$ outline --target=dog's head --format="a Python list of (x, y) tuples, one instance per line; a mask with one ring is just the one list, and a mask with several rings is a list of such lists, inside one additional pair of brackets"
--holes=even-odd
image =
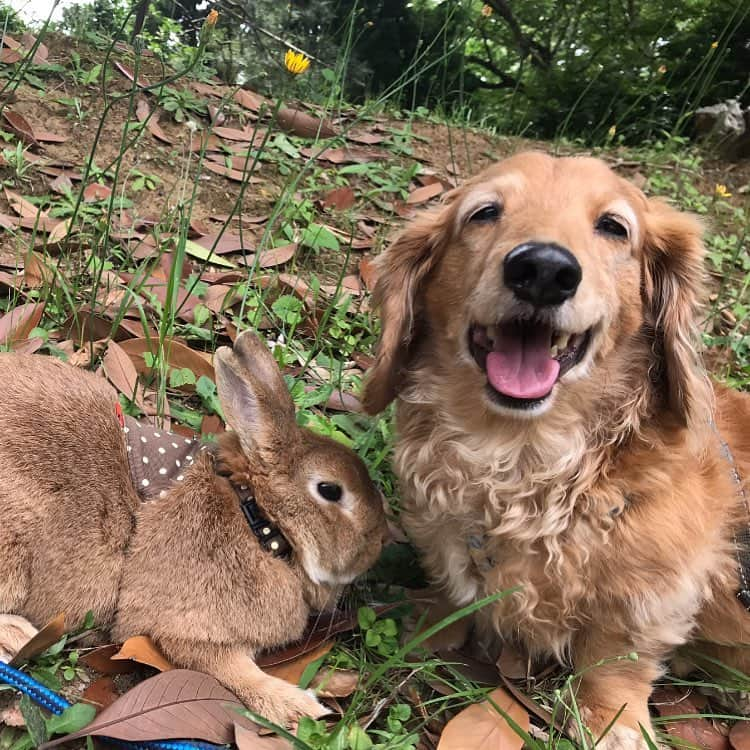
[(432, 378), (443, 382), (446, 397), (468, 401), (505, 416), (536, 418), (585, 388), (587, 380), (601, 375), (627, 343), (638, 339), (649, 358), (647, 375), (662, 392), (663, 404), (686, 425), (702, 397), (702, 378), (695, 349), (695, 315), (702, 275), (702, 228), (697, 220), (645, 195), (595, 158), (556, 158), (540, 153), (522, 153), (497, 164), (448, 195), (445, 204), (416, 218), (379, 260), (380, 275), (375, 294), (382, 318), (382, 333), (377, 359), (366, 384), (365, 407), (374, 414), (399, 395), (406, 372), (417, 364), (430, 369)]

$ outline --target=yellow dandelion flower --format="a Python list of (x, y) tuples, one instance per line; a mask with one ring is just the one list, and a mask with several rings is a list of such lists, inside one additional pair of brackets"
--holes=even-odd
[(730, 198), (732, 195), (724, 184), (715, 184), (715, 195), (720, 198)]
[(493, 12), (493, 8), (489, 5), (485, 4), (482, 7), (481, 11), (481, 15), (485, 17), (487, 17), (491, 16)]
[(206, 19), (205, 23), (207, 27), (211, 28), (215, 26), (217, 22), (219, 17), (219, 13), (213, 8), (209, 13)]
[(290, 49), (286, 51), (284, 62), (288, 71), (294, 75), (298, 75), (303, 73), (310, 67), (310, 60), (303, 54)]
[(716, 49), (718, 46), (718, 41), (713, 41), (711, 44), (711, 49)]
[(608, 136), (609, 138), (613, 138), (615, 136), (616, 132), (616, 125), (613, 124), (608, 130)]

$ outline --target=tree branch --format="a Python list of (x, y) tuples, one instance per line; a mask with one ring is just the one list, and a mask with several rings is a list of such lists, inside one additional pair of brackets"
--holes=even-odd
[(524, 32), (518, 20), (513, 13), (508, 0), (486, 0), (493, 9), (506, 23), (522, 56), (525, 57), (530, 54), (534, 65), (539, 68), (547, 69), (551, 66), (552, 58), (552, 51), (543, 44)]
[(498, 89), (508, 88), (523, 91), (524, 87), (522, 83), (512, 76), (499, 69), (493, 62), (474, 56), (470, 56), (466, 58), (466, 62), (473, 63), (482, 67), (498, 78), (499, 82), (492, 82), (479, 80), (478, 85), (483, 88)]

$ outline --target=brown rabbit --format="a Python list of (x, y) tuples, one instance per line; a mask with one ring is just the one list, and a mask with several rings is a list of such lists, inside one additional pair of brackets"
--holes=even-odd
[(104, 380), (47, 357), (0, 354), (0, 589), (0, 633), (0, 653), (15, 650), (20, 614), (38, 626), (63, 611), (71, 623), (79, 622), (90, 609), (118, 641), (140, 633), (150, 636), (174, 665), (212, 674), (254, 711), (275, 722), (287, 725), (303, 715), (321, 715), (322, 708), (313, 695), (261, 671), (252, 659), (259, 650), (280, 646), (301, 636), (310, 612), (333, 606), (342, 587), (375, 563), (387, 531), (381, 497), (357, 455), (342, 445), (297, 426), (293, 403), (271, 353), (260, 339), (248, 331), (237, 338), (233, 351), (222, 347), (215, 354), (218, 393), (230, 428), (212, 448), (200, 451), (163, 495), (144, 501), (131, 480), (127, 439), (118, 418), (117, 394)]

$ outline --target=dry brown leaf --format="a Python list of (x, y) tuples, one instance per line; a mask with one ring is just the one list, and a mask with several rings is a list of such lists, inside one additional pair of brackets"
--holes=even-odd
[(105, 200), (111, 196), (112, 190), (108, 186), (98, 183), (91, 183), (84, 188), (83, 195), (84, 202), (93, 202)]
[(729, 736), (729, 741), (734, 750), (750, 750), (750, 721), (745, 720), (736, 722), (730, 731)]
[(326, 655), (331, 649), (333, 645), (333, 641), (326, 641), (317, 646), (315, 649), (301, 654), (292, 660), (280, 665), (264, 667), (264, 671), (278, 678), (282, 679), (297, 686), (304, 672), (309, 665), (316, 660)]
[(349, 132), (346, 137), (349, 141), (365, 145), (376, 145), (383, 142), (385, 140), (385, 136), (372, 133), (359, 133)]
[(326, 402), (325, 407), (330, 410), (357, 413), (362, 412), (362, 405), (360, 401), (354, 394), (339, 390), (334, 390)]
[(32, 338), (15, 342), (13, 346), (14, 351), (21, 354), (32, 354), (38, 351), (46, 343), (42, 337), (34, 337)]
[(72, 181), (68, 175), (62, 172), (49, 182), (49, 186), (52, 191), (59, 194), (64, 195), (72, 191), (73, 187)]
[(237, 182), (246, 182), (250, 184), (259, 184), (265, 182), (260, 178), (249, 175), (242, 171), (225, 166), (225, 164), (207, 160), (202, 164), (208, 170)]
[(239, 89), (234, 93), (233, 98), (239, 105), (254, 112), (258, 112), (263, 104), (269, 102), (266, 98), (252, 91), (245, 89)]
[(201, 424), (201, 435), (208, 435), (210, 434), (217, 435), (225, 431), (225, 426), (221, 419), (216, 415), (204, 415)]
[[(47, 61), (49, 52), (47, 47), (43, 43), (39, 43), (36, 50), (32, 61), (36, 64), (41, 64)], [(20, 45), (26, 50), (30, 51), (37, 42), (37, 37), (26, 31), (21, 37)]]
[(505, 643), (497, 660), (496, 665), (501, 674), (509, 679), (519, 680), (524, 679), (528, 676), (528, 661), (521, 652), (520, 650), (509, 643)]
[(103, 358), (102, 363), (105, 374), (115, 388), (129, 399), (134, 400), (140, 409), (144, 410), (143, 400), (138, 391), (138, 373), (128, 354), (118, 343), (111, 341)]
[[(279, 266), (287, 262), (293, 258), (298, 248), (298, 243), (292, 243), (264, 251), (258, 256), (258, 266), (261, 268), (267, 268)], [(248, 258), (246, 262), (246, 266), (252, 266), (255, 261)]]
[(696, 718), (682, 719), (662, 723), (663, 729), (680, 744), (686, 743), (707, 750), (730, 750), (730, 741), (708, 720), (699, 716), (701, 710), (696, 704), (696, 698), (692, 695), (690, 690), (667, 686), (657, 687), (652, 696), (651, 701), (660, 717), (665, 719), (671, 716), (683, 716), (696, 713)]
[(324, 208), (333, 208), (337, 210), (345, 210), (352, 207), (355, 202), (355, 195), (354, 191), (351, 187), (345, 186), (330, 191), (320, 200)]
[[(95, 315), (85, 307), (76, 311), (76, 315), (69, 318), (62, 324), (61, 329), (62, 335), (75, 341), (78, 346), (88, 345), (92, 341), (107, 340), (112, 336), (113, 321), (101, 315)], [(132, 329), (135, 328), (138, 335), (143, 335), (143, 329), (140, 322), (133, 326), (131, 321), (122, 320), (113, 339), (119, 342), (131, 337), (134, 333)]]
[(17, 306), (6, 313), (0, 320), (0, 344), (12, 347), (15, 342), (27, 339), (31, 331), (39, 324), (45, 307), (44, 303), (37, 303), (31, 302)]
[(388, 152), (382, 151), (376, 151), (363, 148), (354, 147), (340, 148), (327, 148), (320, 150), (316, 145), (316, 149), (308, 148), (300, 149), (300, 154), (308, 158), (314, 156), (317, 160), (329, 162), (337, 165), (355, 163), (362, 163), (379, 160), (383, 160), (388, 158)]
[(10, 663), (11, 666), (17, 667), (29, 660), (34, 658), (45, 651), (51, 646), (59, 641), (65, 633), (65, 614), (59, 614), (43, 628), (18, 651)]
[(253, 239), (252, 235), (248, 236), (248, 232), (244, 232), (242, 236), (226, 231), (219, 237), (218, 233), (206, 234), (195, 239), (194, 242), (204, 248), (218, 255), (243, 251), (250, 252), (249, 240)]
[(49, 748), (83, 737), (92, 736), (105, 736), (117, 739), (142, 742), (151, 740), (192, 738), (220, 744), (227, 744), (233, 741), (235, 723), (252, 729), (252, 723), (237, 713), (244, 707), (239, 700), (210, 676), (189, 670), (173, 670), (155, 676), (139, 684), (100, 713), (85, 729), (56, 739), (40, 747)]
[(0, 710), (0, 728), (4, 726), (13, 727), (25, 727), (26, 723), (20, 708), (20, 696), (11, 703)]
[(147, 636), (135, 636), (128, 639), (123, 643), (118, 652), (112, 655), (111, 659), (115, 661), (126, 660), (137, 662), (155, 668), (161, 672), (165, 672), (174, 669), (174, 668), (158, 649), (151, 639)]
[(366, 287), (369, 291), (373, 291), (376, 285), (379, 275), (379, 267), (375, 260), (367, 257), (362, 257), (359, 263), (359, 273)]
[(206, 307), (217, 315), (219, 315), (238, 301), (242, 299), (242, 295), (230, 286), (219, 284), (215, 284), (208, 288), (203, 298), (203, 303)]
[(518, 750), (523, 746), (524, 740), (511, 727), (491, 703), (490, 699), (515, 721), (524, 731), (528, 731), (530, 724), (528, 714), (513, 698), (500, 687), (489, 693), (488, 699), (465, 709), (447, 723), (442, 733), (437, 750)]
[[(0, 52), (0, 62), (8, 64), (14, 64), (21, 61), (23, 58), (22, 54), (16, 49), (3, 48)], [(7, 40), (7, 37), (4, 38)]]
[(35, 129), (34, 133), (38, 141), (45, 143), (63, 143), (68, 140), (68, 136), (59, 135), (45, 130)]
[(49, 245), (61, 242), (66, 238), (70, 230), (71, 222), (71, 217), (56, 223), (49, 233), (47, 239), (47, 244)]
[(46, 283), (50, 283), (54, 275), (52, 270), (47, 265), (43, 257), (37, 252), (30, 250), (24, 261), (24, 282), (28, 287), (35, 288), (41, 287)]
[(111, 705), (116, 701), (119, 695), (115, 687), (114, 680), (109, 676), (103, 676), (90, 684), (84, 691), (82, 695), (82, 700), (94, 706), (97, 713)]
[(253, 130), (241, 130), (236, 128), (217, 126), (212, 129), (214, 134), (221, 138), (233, 141), (248, 142), (252, 140), (254, 136)]
[[(208, 355), (204, 356), (197, 351), (173, 339), (165, 339), (163, 351), (169, 366), (180, 369), (190, 369), (195, 375), (197, 379), (204, 376), (215, 381), (215, 372)], [(148, 371), (143, 355), (146, 351), (155, 355), (157, 351), (158, 339), (148, 339), (140, 337), (121, 342), (120, 349), (129, 356), (136, 369), (142, 372)]]
[[(135, 82), (135, 77), (133, 72), (127, 67), (118, 61), (115, 61), (114, 64), (115, 68), (125, 77), (132, 82)], [(149, 85), (148, 80), (144, 77), (139, 76), (137, 86), (141, 87), (145, 87)]]
[(172, 145), (173, 141), (167, 136), (161, 128), (158, 122), (158, 117), (155, 115), (151, 115), (151, 110), (149, 104), (144, 98), (138, 100), (136, 107), (136, 117), (141, 123), (146, 122), (146, 126), (150, 133), (156, 138), (168, 144)]
[(12, 110), (5, 109), (1, 114), (10, 127), (10, 129), (18, 135), (25, 144), (38, 147), (40, 145), (34, 133), (32, 126), (24, 116)]
[(280, 283), (289, 288), (289, 290), (297, 296), (309, 307), (314, 306), (314, 296), (311, 288), (302, 278), (285, 273), (279, 273), (277, 278)]
[(208, 152), (218, 150), (222, 145), (220, 140), (214, 135), (204, 131), (192, 134), (189, 146), (189, 149), (193, 152), (199, 152), (204, 151)]
[(16, 192), (11, 190), (6, 187), (4, 190), (7, 199), (14, 211), (21, 217), (27, 219), (35, 219), (39, 216), (43, 216), (48, 219), (47, 215)]
[(124, 674), (134, 672), (137, 668), (136, 663), (132, 661), (114, 660), (111, 658), (120, 651), (119, 645), (111, 644), (96, 648), (81, 657), (80, 661), (90, 668), (105, 675), (118, 674)]
[(316, 694), (320, 697), (329, 698), (346, 698), (352, 695), (358, 687), (360, 678), (359, 673), (351, 670), (344, 670), (327, 669), (319, 671), (311, 682), (310, 687), (315, 690)]
[(322, 118), (316, 118), (298, 109), (281, 106), (277, 115), (277, 122), (279, 127), (283, 130), (305, 138), (313, 139), (317, 138), (324, 139), (334, 137), (338, 134), (337, 130), (326, 120)]
[(281, 750), (290, 749), (294, 746), (285, 739), (277, 736), (264, 735), (260, 735), (257, 729), (243, 727), (239, 725), (235, 725), (235, 729), (234, 742), (239, 750)]
[[(104, 351), (107, 343), (107, 339), (100, 339), (83, 346), (69, 356), (67, 362), (72, 366), (85, 369), (89, 369), (93, 364), (101, 355)], [(74, 342), (70, 341), (70, 344), (74, 346)]]
[(445, 189), (440, 181), (417, 188), (410, 193), (406, 200), (407, 205), (413, 205), (426, 202), (431, 199), (441, 194)]
[(20, 222), (14, 217), (10, 216), (6, 214), (0, 213), (0, 227), (9, 231), (13, 231), (19, 228)]

